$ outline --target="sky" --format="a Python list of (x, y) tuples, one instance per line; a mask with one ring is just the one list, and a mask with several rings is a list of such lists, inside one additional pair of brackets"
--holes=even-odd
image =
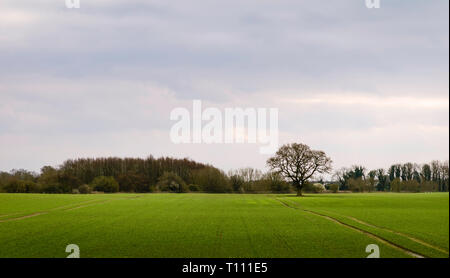
[(259, 153), (259, 144), (174, 144), (168, 135), (175, 122), (170, 120), (170, 112), (179, 106), (192, 110), (193, 100), (201, 100), (204, 108), (278, 108), (279, 143), (304, 143), (317, 150), (323, 150), (333, 161), (333, 169), (360, 163), (370, 169), (385, 168), (396, 162), (428, 162), (432, 160), (449, 160), (449, 0), (381, 0), (380, 9), (367, 9), (364, 0), (226, 0), (80, 0), (80, 9), (68, 9), (64, 0), (0, 0), (0, 172), (20, 168), (37, 171), (44, 165), (58, 166), (67, 159), (86, 157), (125, 157), (170, 156), (180, 158), (186, 157), (227, 170), (245, 167), (265, 169), (268, 155)]

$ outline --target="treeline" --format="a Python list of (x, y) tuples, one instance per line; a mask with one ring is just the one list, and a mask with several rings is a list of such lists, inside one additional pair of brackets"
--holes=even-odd
[(177, 159), (166, 157), (156, 159), (151, 156), (145, 159), (133, 158), (102, 158), (67, 160), (60, 167), (43, 166), (39, 174), (21, 169), (8, 172), (0, 172), (0, 192), (17, 193), (67, 193), (114, 192), (200, 192), (223, 193), (290, 192), (290, 185), (277, 174), (269, 173), (264, 174), (258, 170), (248, 168), (230, 172), (228, 175), (213, 166), (196, 162), (188, 159)]
[(368, 171), (362, 166), (353, 166), (350, 168), (343, 168), (335, 172), (334, 179), (338, 184), (339, 190), (343, 191), (362, 192), (380, 191), (403, 192), (448, 192), (449, 188), (449, 165), (448, 161), (442, 162), (436, 160), (429, 163), (421, 164), (413, 163), (395, 164), (387, 169), (379, 169)]
[[(131, 192), (142, 193), (151, 192), (198, 192), (221, 193), (286, 193), (293, 192), (292, 184), (276, 173), (272, 172), (263, 173), (259, 170), (251, 168), (243, 168), (226, 173), (210, 165), (200, 163), (187, 159), (177, 159), (166, 157), (156, 159), (151, 156), (145, 159), (133, 158), (101, 158), (68, 160), (58, 167), (43, 166), (39, 174), (25, 170), (13, 170), (9, 172), (0, 172), (0, 192), (15, 193), (56, 193)], [(368, 171), (364, 166), (353, 166), (349, 168), (342, 168), (334, 173), (332, 182), (312, 182), (305, 185), (304, 191), (318, 193), (327, 191), (336, 192), (341, 191), (364, 192), (380, 191), (393, 192), (444, 192), (449, 190), (449, 166), (448, 162), (433, 161), (425, 164), (406, 163), (393, 165), (387, 169), (379, 169)]]

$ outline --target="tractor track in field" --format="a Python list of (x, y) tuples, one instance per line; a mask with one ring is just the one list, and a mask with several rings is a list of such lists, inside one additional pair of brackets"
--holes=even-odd
[(409, 235), (382, 227), (371, 224), (363, 221), (354, 217), (342, 215), (340, 216), (345, 217), (352, 220), (356, 222), (370, 227), (379, 229), (399, 235), (404, 237), (410, 240), (430, 248), (447, 254), (448, 256), (449, 252), (448, 251), (439, 247), (413, 237)]
[(253, 253), (257, 255), (257, 251), (251, 239), (251, 237), (249, 231), (248, 226), (243, 216), (241, 215), (240, 214), (240, 218), (245, 229), (246, 235), (247, 238), (251, 249)]
[[(90, 200), (88, 201), (80, 202), (75, 204), (71, 204), (58, 207), (49, 209), (44, 211), (37, 212), (30, 214), (25, 215), (18, 217), (4, 219), (0, 219), (0, 223), (21, 220), (41, 215), (44, 215), (54, 211), (60, 210), (63, 211), (68, 211), (93, 205), (105, 203), (112, 200), (103, 200), (99, 202), (98, 200)], [(13, 213), (15, 214), (3, 215), (0, 217), (5, 217), (15, 215), (21, 213)], [(75, 205), (79, 205), (81, 206), (71, 207)], [(84, 204), (86, 205), (81, 205)]]
[(63, 210), (66, 208), (69, 208), (75, 205), (87, 204), (90, 203), (96, 202), (99, 200), (87, 200), (89, 201), (85, 201), (77, 203), (64, 205), (62, 206), (49, 209), (48, 211)]
[(2, 218), (6, 217), (21, 214), (19, 213), (11, 213), (13, 214), (8, 214), (0, 215), (0, 218)]
[(328, 220), (345, 227), (358, 232), (366, 235), (384, 244), (401, 251), (405, 253), (410, 256), (417, 258), (423, 258), (427, 257), (423, 255), (397, 244), (372, 233), (351, 225), (343, 222), (333, 217), (316, 212), (309, 210), (295, 207), (279, 199), (274, 198), (284, 206), (288, 208), (298, 210), (315, 215)]
[(396, 231), (383, 227), (368, 223), (357, 218), (350, 216), (334, 213), (335, 214), (346, 218), (354, 221), (358, 223), (369, 227), (386, 231), (403, 237), (427, 247), (446, 254), (448, 255), (449, 254), (448, 250), (443, 249), (437, 246), (431, 244), (422, 240), (418, 239), (406, 234)]
[[(273, 236), (278, 240), (284, 245), (286, 249), (293, 253), (295, 252), (294, 248), (290, 245), (286, 239), (279, 233), (277, 231), (274, 227), (273, 229)], [(271, 226), (272, 227), (273, 227), (267, 220), (266, 223), (266, 224)]]
[(99, 204), (103, 204), (111, 201), (113, 200), (102, 200), (104, 201), (96, 202), (92, 203), (78, 206), (69, 208), (64, 210), (65, 211), (71, 211), (77, 209), (91, 206)]
[(19, 217), (15, 218), (11, 218), (0, 220), (0, 223), (7, 222), (11, 221), (20, 220), (33, 217), (49, 213), (47, 212), (37, 212), (39, 213), (35, 213)]

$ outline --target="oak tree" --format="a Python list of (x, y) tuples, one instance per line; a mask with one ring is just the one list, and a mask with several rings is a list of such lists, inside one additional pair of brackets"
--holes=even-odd
[(304, 144), (293, 143), (291, 144), (286, 144), (279, 148), (275, 155), (267, 160), (267, 163), (271, 170), (280, 174), (291, 181), (297, 190), (297, 196), (302, 196), (302, 190), (306, 182), (315, 174), (321, 174), (330, 172), (332, 160), (322, 151), (318, 150), (311, 150), (310, 147)]

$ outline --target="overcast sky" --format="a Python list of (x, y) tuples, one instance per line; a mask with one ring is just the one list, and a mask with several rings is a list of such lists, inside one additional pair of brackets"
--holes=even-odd
[(57, 166), (69, 158), (109, 156), (131, 157), (162, 156), (185, 157), (212, 164), (224, 170), (248, 166), (264, 169), (267, 155), (260, 155), (258, 144), (173, 144), (168, 136), (171, 128), (170, 113), (174, 107), (185, 107), (191, 110), (193, 99), (202, 99), (204, 107), (278, 107), (280, 143), (301, 142), (326, 152), (334, 161), (334, 168), (360, 163), (369, 168), (387, 167), (394, 162), (428, 162), (434, 159), (447, 160), (449, 156), (449, 0), (381, 0), (381, 9), (367, 9), (364, 0), (238, 0), (173, 1), (169, 0), (81, 0), (81, 9), (67, 9), (64, 0), (0, 0), (0, 170), (19, 168), (38, 170), (45, 165)]

